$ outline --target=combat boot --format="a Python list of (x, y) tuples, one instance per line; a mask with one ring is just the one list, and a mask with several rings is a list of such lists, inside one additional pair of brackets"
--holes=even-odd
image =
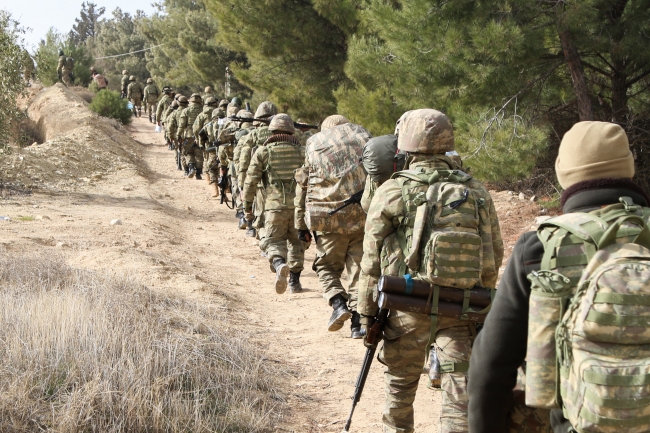
[(363, 335), (361, 330), (360, 315), (358, 312), (354, 311), (353, 313), (352, 311), (351, 324), (351, 338), (354, 339), (359, 339), (363, 338)]
[(275, 289), (277, 294), (282, 294), (286, 291), (287, 287), (287, 278), (289, 277), (290, 271), (289, 267), (282, 258), (275, 258), (273, 261), (273, 266), (276, 272)]
[(194, 178), (197, 172), (195, 165), (193, 163), (189, 163), (188, 166), (186, 173), (188, 178)]
[(328, 331), (337, 331), (341, 329), (346, 321), (351, 318), (352, 314), (348, 308), (345, 298), (340, 294), (338, 294), (331, 299), (331, 304), (333, 311), (328, 323)]
[(153, 124), (152, 118), (151, 114), (150, 116), (149, 114), (148, 118), (151, 124), (152, 122)]
[(300, 280), (299, 280), (301, 272), (290, 272), (289, 281), (289, 288), (291, 293), (298, 293), (302, 292), (303, 289)]
[(202, 168), (197, 168), (196, 171), (196, 180), (202, 180)]
[(236, 216), (235, 214), (236, 219), (237, 219), (241, 220), (244, 216), (244, 212), (240, 209), (236, 211)]
[(248, 223), (244, 216), (241, 216), (238, 223), (238, 228), (242, 230), (243, 230), (247, 229), (248, 225)]
[(246, 236), (251, 237), (256, 237), (257, 233), (256, 229), (253, 227), (252, 222), (253, 221), (247, 221), (247, 227)]

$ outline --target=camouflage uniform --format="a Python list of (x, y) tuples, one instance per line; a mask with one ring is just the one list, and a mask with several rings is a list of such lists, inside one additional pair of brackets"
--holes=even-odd
[[(385, 365), (385, 406), (383, 418), (384, 432), (413, 432), (413, 403), (424, 364), (431, 332), (431, 319), (426, 315), (391, 310), (384, 332), (384, 343), (378, 359)], [(399, 177), (387, 181), (378, 188), (370, 206), (366, 223), (361, 270), (358, 311), (365, 316), (374, 316), (377, 312), (374, 290), (382, 269), (386, 264), (381, 261), (382, 252), (396, 240), (395, 233), (401, 222), (409, 215), (403, 196), (403, 189), (405, 185), (414, 190), (427, 192), (428, 185), (408, 183), (407, 178)], [(466, 391), (468, 362), (475, 330), (472, 323), (438, 316), (434, 344), (441, 366), (446, 366), (454, 372), (441, 374), (441, 387), (443, 391), (439, 433), (468, 432), (467, 412), (468, 400)], [(411, 155), (408, 169), (422, 169), (427, 173), (437, 170), (457, 169), (456, 163), (444, 154), (444, 146), (453, 146), (453, 132), (451, 124), (443, 114), (434, 110), (414, 110), (416, 121), (428, 116), (430, 124), (413, 122), (414, 126), (409, 129), (405, 124), (400, 132), (400, 149), (418, 153)], [(466, 183), (476, 196), (484, 200), (485, 205), (479, 208), (480, 219), (479, 230), (483, 247), (483, 267), (480, 281), (484, 287), (495, 287), (498, 272), (503, 256), (503, 247), (496, 212), (490, 195), (481, 183), (472, 179)], [(407, 143), (419, 142), (420, 148), (408, 149), (401, 143)], [(428, 135), (421, 133), (426, 126)], [(429, 147), (425, 152), (421, 147)]]
[(122, 98), (125, 98), (127, 95), (127, 91), (129, 83), (129, 78), (127, 70), (123, 70), (122, 72), (121, 85), (121, 90)]
[(187, 175), (188, 171), (188, 168), (186, 160), (183, 156), (183, 149), (181, 145), (181, 139), (178, 132), (180, 121), (180, 116), (187, 107), (187, 98), (181, 97), (179, 100), (179, 107), (168, 115), (166, 122), (169, 128), (169, 137), (174, 145), (177, 161), (180, 161), (180, 166), (178, 166), (178, 170), (184, 170)]
[(202, 179), (201, 175), (203, 167), (203, 152), (196, 142), (193, 134), (192, 127), (197, 117), (203, 110), (203, 102), (199, 94), (193, 94), (189, 100), (189, 105), (180, 115), (178, 129), (179, 141), (183, 142), (182, 148), (186, 158), (186, 163), (189, 169), (188, 176), (189, 178), (196, 176), (197, 179)]
[[(295, 173), (298, 186), (296, 194), (296, 228), (304, 231), (312, 229), (316, 234), (317, 255), (312, 267), (318, 275), (325, 300), (334, 308), (334, 299), (338, 296), (347, 301), (347, 306), (352, 312), (356, 311), (358, 283), (364, 231), (365, 214), (359, 205), (348, 206), (330, 217), (327, 213), (341, 205), (342, 201), (363, 188), (366, 175), (365, 171), (359, 163), (364, 144), (372, 137), (362, 126), (346, 123), (328, 129), (324, 126), (323, 131), (311, 137), (307, 143), (305, 165)], [(341, 282), (343, 269), (347, 270), (348, 291), (345, 290)], [(330, 324), (329, 330), (341, 329), (342, 323), (336, 325)], [(348, 311), (347, 318), (351, 317)]]
[(152, 80), (148, 78), (147, 85), (144, 89), (144, 96), (143, 101), (145, 108), (145, 113), (148, 113), (150, 121), (155, 123), (156, 121), (155, 113), (160, 92), (158, 88)]
[(304, 245), (298, 238), (298, 233), (294, 223), (294, 200), (295, 194), (294, 171), (301, 166), (304, 158), (304, 152), (298, 140), (290, 134), (273, 134), (264, 146), (260, 146), (253, 156), (246, 178), (243, 191), (244, 206), (249, 212), (256, 197), (258, 183), (261, 183), (266, 191), (266, 196), (264, 204), (265, 214), (265, 228), (266, 236), (260, 243), (260, 248), (266, 252), (272, 271), (277, 271), (273, 266), (274, 260), (280, 258), (288, 262), (291, 273), (299, 273), (303, 270), (304, 256)]
[[(243, 185), (240, 186), (238, 182), (238, 177), (237, 166), (241, 150), (240, 144), (245, 136), (254, 129), (252, 122), (243, 122), (240, 127), (240, 128), (235, 134), (235, 139), (233, 148), (232, 157), (230, 157), (228, 174), (230, 178), (232, 191), (235, 203), (237, 217), (240, 218), (244, 216), (244, 210), (243, 201), (241, 196), (243, 191)], [(243, 115), (240, 111), (239, 116), (247, 115), (248, 111), (244, 111)], [(251, 118), (253, 116), (251, 112), (250, 114)]]
[(142, 86), (136, 82), (135, 76), (132, 76), (129, 78), (130, 82), (127, 88), (127, 99), (129, 99), (133, 105), (133, 112), (134, 116), (141, 116), (141, 100), (143, 92)]
[[(214, 98), (209, 97), (204, 100), (205, 104), (201, 113), (196, 118), (192, 127), (194, 137), (202, 153), (205, 164), (206, 158), (206, 152), (205, 150), (211, 143), (209, 131), (212, 125), (210, 123), (212, 114), (217, 102)], [(209, 172), (206, 177), (206, 179), (209, 183), (211, 178)]]
[(61, 79), (65, 85), (69, 87), (73, 85), (72, 76), (73, 78), (74, 60), (72, 57), (68, 57), (64, 55), (62, 51), (59, 52), (60, 56), (58, 62), (57, 71)]

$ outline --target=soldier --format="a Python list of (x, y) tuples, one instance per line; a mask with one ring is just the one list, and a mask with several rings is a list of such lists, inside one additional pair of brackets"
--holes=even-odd
[[(207, 101), (207, 99), (212, 97), (213, 98), (216, 100), (217, 99), (215, 95), (214, 94), (213, 88), (210, 86), (206, 86), (204, 90), (203, 100), (206, 101)], [(215, 107), (217, 105), (216, 101), (215, 103)]]
[[(205, 105), (203, 106), (203, 110), (197, 117), (192, 127), (195, 140), (201, 150), (204, 162), (207, 160), (205, 151), (210, 145), (208, 129), (211, 129), (210, 118), (217, 104), (217, 100), (213, 97), (204, 98)], [(210, 183), (209, 169), (206, 173), (206, 182)]]
[(143, 90), (141, 85), (137, 81), (135, 76), (131, 75), (129, 78), (130, 83), (127, 88), (127, 99), (129, 99), (133, 106), (132, 108), (134, 116), (141, 117), (141, 99), (143, 94)]
[(68, 87), (73, 86), (75, 78), (74, 75), (74, 64), (75, 62), (73, 58), (65, 55), (63, 50), (59, 50), (59, 55), (57, 71), (60, 80)]
[(239, 229), (246, 229), (247, 225), (245, 218), (243, 204), (241, 197), (243, 186), (238, 184), (238, 174), (237, 167), (242, 146), (240, 144), (243, 140), (244, 136), (251, 132), (254, 128), (252, 121), (253, 115), (250, 111), (243, 110), (238, 113), (239, 117), (252, 119), (249, 122), (244, 122), (240, 125), (240, 129), (236, 132), (232, 155), (229, 157), (230, 163), (228, 174), (231, 180), (230, 182), (233, 196), (235, 199), (236, 213), (236, 217), (239, 220), (238, 225)]
[(189, 106), (180, 114), (179, 119), (178, 133), (179, 141), (183, 143), (181, 147), (186, 157), (186, 163), (188, 168), (187, 177), (192, 178), (196, 177), (197, 181), (202, 179), (203, 161), (203, 152), (196, 142), (193, 134), (192, 127), (196, 119), (203, 109), (203, 101), (201, 97), (198, 93), (193, 93), (189, 100)]
[(177, 102), (176, 107), (178, 107), (178, 98), (183, 95), (179, 94), (174, 94), (171, 102), (168, 107), (165, 108), (162, 115), (160, 119), (162, 124), (164, 127), (164, 136), (168, 145), (168, 150), (175, 150), (174, 145), (171, 139), (169, 132), (169, 126), (170, 114), (173, 110), (172, 106), (173, 102)]
[[(260, 122), (255, 122), (252, 124), (258, 128), (244, 136), (240, 152), (237, 169), (238, 173), (237, 185), (244, 186), (246, 175), (251, 158), (258, 146), (262, 145), (271, 135), (267, 125)], [(254, 213), (256, 217), (255, 225), (248, 224), (247, 236), (262, 238), (264, 234), (257, 232), (264, 227), (264, 211), (263, 207), (264, 201), (264, 192), (262, 188), (258, 188), (254, 209)], [(254, 118), (269, 118), (277, 113), (277, 108), (273, 103), (266, 101), (258, 105)]]
[[(348, 319), (352, 318), (351, 332), (352, 338), (361, 338), (359, 316), (356, 311), (359, 270), (364, 232), (365, 212), (357, 205), (349, 206), (330, 216), (327, 212), (334, 210), (349, 196), (363, 189), (366, 173), (360, 163), (363, 145), (372, 137), (362, 126), (351, 124), (344, 116), (334, 115), (323, 120), (320, 132), (308, 139), (304, 166), (295, 173), (298, 186), (296, 197), (296, 227), (299, 231), (301, 240), (309, 242), (311, 238), (310, 229), (314, 232), (317, 254), (313, 267), (318, 276), (324, 297), (333, 310), (328, 325), (328, 331), (339, 331)], [(347, 270), (348, 291), (340, 283), (343, 269)]]
[[(591, 305), (604, 313), (591, 310), (587, 316), (579, 307), (572, 312), (587, 319), (562, 346), (567, 347), (556, 355), (555, 328), (544, 323), (554, 315), (535, 307), (533, 296), (541, 291), (537, 281), (556, 275), (556, 283), (547, 285), (574, 294), (579, 281), (590, 281), (588, 272), (604, 268), (597, 263), (602, 253), (615, 258), (628, 241), (648, 246), (639, 233), (641, 222), (648, 227), (650, 197), (644, 189), (631, 180), (635, 174), (634, 160), (625, 131), (618, 125), (606, 122), (584, 121), (576, 124), (563, 136), (555, 164), (558, 182), (564, 190), (561, 195), (562, 215), (544, 222), (538, 231), (523, 233), (516, 243), (499, 284), (496, 296), (483, 328), (476, 340), (470, 362), (469, 403), (469, 430), (477, 433), (550, 432), (549, 423), (555, 432), (648, 431), (648, 412), (646, 376), (637, 370), (639, 354), (647, 362), (646, 338), (636, 339), (648, 328), (643, 325), (643, 331), (619, 333), (628, 317), (638, 318), (646, 308), (637, 303), (647, 296), (647, 279), (633, 256), (627, 258), (628, 265), (637, 267), (631, 275), (604, 274), (598, 279), (601, 290), (588, 300), (575, 294), (570, 306)], [(548, 393), (554, 401), (557, 388), (562, 390), (561, 410), (557, 404), (539, 405), (543, 407), (558, 407), (549, 411), (524, 406), (522, 392), (514, 390), (518, 367), (526, 367), (525, 400), (533, 405), (539, 390), (534, 386), (547, 381), (552, 388)], [(584, 377), (565, 377), (573, 369), (557, 362), (559, 356), (564, 355), (564, 362), (579, 362), (575, 352), (584, 347), (595, 347), (587, 355), (591, 362), (583, 362)], [(627, 223), (611, 234), (616, 243), (606, 251), (595, 252), (604, 245), (603, 238), (591, 236), (594, 230), (602, 232), (624, 218), (636, 218), (634, 225)], [(571, 339), (586, 335), (615, 336), (572, 347)], [(560, 299), (550, 290), (539, 295), (557, 304), (555, 325), (561, 320)], [(525, 425), (511, 413), (518, 414), (522, 409), (536, 412)], [(545, 364), (546, 371), (540, 370), (536, 358), (547, 355), (551, 356)], [(586, 419), (581, 429), (564, 416)], [(549, 327), (548, 331), (537, 333), (533, 329), (537, 323)], [(628, 294), (614, 293), (620, 282)], [(562, 321), (571, 324), (574, 314), (567, 314)], [(643, 256), (640, 245), (635, 245), (637, 258)], [(577, 403), (583, 410), (567, 408)], [(623, 380), (627, 382), (620, 388), (614, 385)], [(581, 392), (579, 400), (570, 394)], [(590, 248), (594, 259), (587, 259)], [(573, 235), (576, 225), (580, 236)], [(625, 345), (618, 345), (617, 341), (625, 340)], [(584, 331), (588, 325), (595, 331)], [(635, 291), (642, 287), (646, 294)], [(563, 222), (560, 227), (554, 221)]]
[(208, 142), (204, 156), (207, 168), (207, 175), (210, 179), (209, 184), (212, 191), (211, 197), (215, 198), (220, 196), (217, 184), (218, 180), (218, 167), (219, 163), (218, 158), (218, 149), (216, 136), (217, 136), (219, 129), (219, 121), (225, 118), (225, 113), (222, 108), (213, 109), (211, 114), (212, 118), (210, 127), (207, 128), (208, 136)]
[(122, 71), (121, 86), (121, 98), (123, 99), (127, 97), (127, 91), (129, 83), (129, 78), (127, 69)]
[(298, 238), (298, 233), (294, 223), (294, 206), (295, 188), (294, 171), (301, 166), (304, 159), (304, 152), (300, 142), (292, 135), (295, 131), (292, 119), (288, 114), (280, 113), (273, 117), (268, 128), (272, 135), (255, 151), (248, 169), (243, 194), (244, 206), (247, 220), (252, 221), (254, 217), (252, 208), (259, 182), (266, 190), (264, 206), (265, 218), (265, 236), (260, 242), (260, 248), (265, 252), (271, 266), (271, 271), (276, 273), (275, 288), (277, 294), (285, 293), (288, 276), (291, 293), (303, 291), (299, 278), (304, 265), (304, 244)]
[(23, 49), (22, 52), (23, 80), (24, 79), (27, 86), (30, 87), (31, 85), (31, 80), (34, 74), (35, 65), (32, 57), (26, 49)]
[(156, 117), (155, 108), (157, 105), (158, 99), (160, 95), (160, 91), (154, 82), (152, 78), (147, 78), (147, 85), (144, 89), (144, 95), (143, 102), (145, 106), (145, 113), (148, 113), (150, 123), (156, 123)]
[[(378, 310), (374, 290), (381, 274), (401, 276), (407, 274), (430, 277), (428, 272), (448, 272), (448, 278), (475, 278), (484, 287), (494, 287), (503, 255), (503, 249), (497, 216), (491, 197), (481, 183), (459, 171), (452, 172), (459, 167), (445, 153), (454, 149), (453, 129), (449, 119), (441, 112), (430, 109), (413, 110), (405, 117), (398, 136), (398, 149), (407, 152), (407, 171), (398, 173), (379, 187), (371, 203), (365, 226), (358, 307), (364, 327), (369, 327)], [(475, 326), (467, 321), (400, 311), (391, 311), (384, 329), (384, 343), (379, 356), (380, 362), (385, 365), (385, 408), (383, 416), (384, 432), (414, 432), (413, 417), (413, 403), (427, 354), (435, 341), (434, 356), (440, 361), (442, 374), (439, 385), (443, 392), (438, 433), (467, 432), (467, 368)], [(457, 264), (457, 272), (441, 270), (441, 262), (436, 262), (434, 271), (428, 271), (429, 260), (442, 260), (420, 252), (423, 248), (411, 245), (415, 238), (421, 239), (421, 245), (432, 245), (436, 233), (424, 227), (433, 227), (432, 220), (438, 213), (420, 213), (420, 205), (429, 206), (429, 181), (439, 183), (434, 175), (443, 177), (456, 173), (461, 197), (471, 197), (458, 203), (453, 209), (454, 216), (472, 215), (472, 232), (463, 225), (454, 223), (445, 232), (451, 240), (436, 241), (436, 252)], [(472, 272), (464, 272), (467, 260), (471, 260)], [(456, 244), (465, 236), (473, 236), (466, 243)], [(416, 229), (422, 229), (421, 237), (415, 234)], [(426, 215), (431, 215), (428, 220), (418, 220)], [(469, 245), (476, 250), (463, 248)]]
[(179, 133), (180, 116), (184, 110), (188, 107), (189, 101), (185, 96), (180, 95), (178, 98), (178, 107), (175, 112), (170, 113), (166, 121), (169, 127), (169, 137), (174, 144), (177, 166), (177, 170), (183, 170), (187, 177), (189, 170), (186, 159), (184, 157), (184, 151), (182, 143), (182, 137)]
[(108, 85), (108, 81), (103, 75), (98, 73), (94, 67), (91, 67), (90, 69), (93, 79), (97, 86), (98, 90), (98, 92), (106, 89)]
[[(243, 206), (241, 198), (236, 196), (240, 192), (237, 186), (236, 176), (234, 179), (232, 173), (237, 171), (230, 165), (233, 165), (234, 151), (238, 139), (246, 134), (239, 134), (240, 130), (246, 125), (251, 128), (253, 123), (234, 121), (229, 119), (224, 125), (220, 132), (218, 141), (220, 142), (219, 150), (220, 172), (220, 183), (225, 184), (224, 180), (224, 176), (228, 179), (235, 204), (236, 210), (236, 217), (241, 218), (243, 213), (239, 214), (239, 210), (243, 211)], [(245, 110), (239, 110), (235, 115), (239, 117), (250, 118), (252, 122), (253, 114)], [(238, 106), (231, 104), (230, 106), (238, 110)], [(249, 132), (246, 128), (245, 133)]]
[[(164, 124), (162, 116), (166, 109), (171, 103), (175, 95), (172, 90), (170, 86), (165, 86), (162, 90), (163, 94), (156, 107), (155, 118), (158, 125), (161, 126)], [(171, 143), (167, 138), (167, 134), (165, 133), (166, 142), (167, 142), (169, 151), (173, 149)]]

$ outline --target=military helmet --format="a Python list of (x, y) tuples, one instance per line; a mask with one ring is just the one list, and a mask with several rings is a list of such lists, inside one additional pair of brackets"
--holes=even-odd
[(263, 118), (272, 116), (278, 113), (277, 107), (273, 103), (269, 101), (264, 101), (258, 106), (254, 118)]
[(222, 118), (224, 118), (225, 117), (225, 113), (223, 109), (221, 108), (217, 108), (212, 111), (211, 119)]
[(286, 133), (291, 134), (295, 133), (295, 130), (292, 118), (288, 114), (280, 113), (281, 114), (274, 115), (269, 125), (269, 131), (276, 133), (282, 132)]
[(194, 93), (190, 96), (189, 100), (190, 102), (195, 103), (203, 103), (203, 101), (201, 97), (198, 93)]
[(243, 109), (244, 110), (240, 110), (237, 114), (238, 117), (243, 118), (249, 119), (253, 119), (253, 113), (250, 112), (250, 111)]
[(222, 107), (227, 107), (229, 103), (229, 101), (225, 99), (224, 99), (220, 100), (220, 101), (218, 106), (224, 108)]
[(205, 99), (204, 104), (207, 106), (216, 106), (218, 101), (217, 100), (217, 99), (211, 96), (210, 96)]
[(449, 118), (442, 112), (432, 109), (419, 109), (408, 112), (403, 118), (399, 129), (398, 144), (398, 149), (408, 152), (430, 154), (443, 154), (450, 151), (453, 151), (455, 147), (454, 142), (453, 128)]
[(239, 107), (243, 106), (242, 105), (242, 100), (240, 98), (236, 96), (237, 97), (232, 98), (232, 101), (231, 99), (230, 103), (238, 106)]
[(412, 110), (411, 110), (402, 114), (398, 120), (397, 120), (395, 129), (394, 134), (394, 135), (398, 136), (402, 121)]
[(231, 103), (231, 104), (228, 105), (226, 112), (227, 116), (230, 117), (235, 115), (240, 111), (240, 107)]
[(95, 67), (90, 67), (90, 71), (91, 73), (95, 73), (96, 71)]
[(181, 95), (178, 99), (178, 101), (179, 105), (188, 105), (189, 102), (187, 97)]
[(127, 75), (128, 73), (128, 71), (127, 70), (123, 70), (122, 73), (122, 75)]
[(153, 79), (152, 78), (148, 78), (146, 82), (149, 84), (153, 83)]
[(180, 93), (177, 93), (174, 97), (175, 100), (177, 100), (182, 96), (184, 96)]
[(136, 81), (136, 77), (133, 75), (132, 75), (129, 77), (129, 81)]
[(213, 93), (213, 88), (211, 86), (207, 86), (206, 88), (205, 86), (204, 93), (208, 94), (209, 93)]
[(348, 119), (341, 115), (335, 114), (325, 118), (321, 124), (321, 130), (328, 130), (340, 125), (350, 123)]
[(61, 49), (59, 49), (59, 56), (64, 56), (64, 51)]
[(164, 86), (162, 89), (163, 93), (169, 94), (167, 93), (172, 93), (172, 88), (169, 86)]
[(171, 107), (174, 108), (178, 108), (179, 104), (179, 102), (175, 100), (171, 103)]

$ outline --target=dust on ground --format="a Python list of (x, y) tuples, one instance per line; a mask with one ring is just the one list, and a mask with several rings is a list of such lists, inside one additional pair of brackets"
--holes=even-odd
[[(138, 276), (144, 284), (163, 293), (170, 293), (229, 312), (230, 332), (236, 335), (242, 327), (268, 355), (267, 362), (278, 363), (291, 373), (285, 416), (275, 428), (275, 432), (340, 432), (348, 415), (355, 383), (365, 352), (362, 341), (349, 339), (349, 326), (336, 333), (327, 332), (326, 325), (331, 312), (321, 294), (316, 275), (311, 269), (315, 248), (308, 249), (302, 278), (304, 293), (276, 295), (267, 260), (261, 256), (256, 242), (237, 229), (233, 212), (210, 197), (207, 182), (185, 178), (176, 170), (173, 155), (145, 117), (135, 119), (131, 127), (123, 128), (86, 110), (86, 103), (73, 93), (57, 85), (37, 93), (29, 107), (30, 117), (41, 124), (47, 141), (0, 157), (0, 176), (10, 192), (0, 198), (0, 220), (0, 248), (9, 253), (36, 250), (44, 254), (64, 252), (72, 266), (90, 269), (106, 269)], [(537, 204), (505, 192), (498, 192), (494, 197), (508, 254), (520, 233), (529, 229), (541, 210)], [(383, 366), (374, 361), (361, 401), (356, 410), (351, 432), (380, 432), (383, 404)], [(415, 430), (424, 433), (436, 432), (441, 394), (426, 388), (423, 375), (415, 404)]]

